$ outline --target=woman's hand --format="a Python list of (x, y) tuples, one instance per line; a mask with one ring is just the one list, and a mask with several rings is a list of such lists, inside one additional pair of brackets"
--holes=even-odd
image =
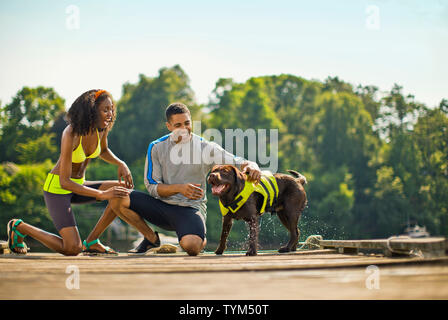
[(122, 180), (123, 178), (124, 180), (124, 186), (129, 189), (135, 188), (134, 187), (133, 180), (131, 172), (125, 163), (126, 162), (121, 162), (118, 166), (118, 180), (121, 185), (123, 183)]
[(115, 186), (101, 192), (101, 194), (97, 199), (102, 201), (107, 200), (109, 200), (113, 198), (124, 198), (128, 196), (130, 194), (131, 190), (123, 187), (121, 186)]

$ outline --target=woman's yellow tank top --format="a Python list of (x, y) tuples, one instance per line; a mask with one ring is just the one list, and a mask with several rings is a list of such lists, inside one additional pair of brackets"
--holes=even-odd
[(99, 134), (97, 129), (97, 133), (98, 141), (96, 150), (90, 155), (86, 156), (82, 147), (82, 136), (80, 137), (80, 141), (78, 147), (73, 151), (72, 156), (72, 162), (75, 163), (79, 163), (83, 162), (88, 158), (95, 158), (99, 156), (101, 152), (101, 146)]
[[(56, 194), (68, 194), (73, 192), (64, 189), (60, 186), (59, 175), (49, 173), (44, 184), (44, 191)], [(77, 148), (73, 151), (72, 156), (72, 163), (79, 163), (84, 162), (86, 158), (94, 158), (98, 157), (101, 152), (101, 148), (99, 134), (97, 129), (98, 144), (95, 151), (90, 155), (88, 157), (86, 156), (82, 147), (82, 135), (80, 138), (80, 142)], [(84, 177), (79, 179), (75, 178), (69, 178), (73, 181), (81, 185), (84, 184), (85, 181)]]

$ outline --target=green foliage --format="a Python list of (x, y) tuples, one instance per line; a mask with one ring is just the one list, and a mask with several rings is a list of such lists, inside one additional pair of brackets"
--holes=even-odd
[(18, 159), (19, 163), (36, 163), (43, 162), (47, 159), (54, 159), (58, 158), (58, 149), (54, 143), (54, 139), (55, 133), (49, 134), (44, 134), (34, 139), (30, 139), (23, 143), (18, 143), (16, 150), (18, 155)]
[(448, 133), (448, 117), (446, 112), (441, 108), (427, 111), (417, 120), (412, 136), (416, 145), (419, 156), (418, 169), (418, 201), (419, 214), (425, 216), (425, 223), (431, 225), (432, 229), (439, 234), (448, 235)]
[[(64, 99), (57, 94), (52, 88), (39, 87), (35, 88), (24, 87), (16, 94), (11, 103), (6, 105), (0, 109), (1, 130), (0, 149), (2, 152), (0, 155), (0, 162), (9, 161), (20, 163), (22, 159), (28, 161), (29, 157), (23, 153), (26, 150), (30, 151), (34, 150), (37, 144), (41, 148), (40, 152), (49, 156), (55, 161), (55, 152), (54, 148), (47, 149), (48, 145), (48, 137), (44, 138), (38, 142), (33, 143), (34, 140), (43, 135), (49, 134), (55, 119), (59, 115), (64, 112)], [(41, 156), (38, 160), (42, 159)]]
[[(311, 219), (318, 221), (321, 229), (320, 234), (326, 238), (338, 236), (345, 234), (351, 236), (352, 232), (349, 227), (354, 223), (354, 215), (352, 210), (355, 200), (353, 186), (353, 180), (352, 176), (348, 171), (348, 167), (340, 167), (333, 170), (320, 172), (314, 176), (307, 188), (307, 193), (309, 204), (308, 220)], [(308, 233), (306, 229), (302, 231)]]
[(366, 111), (370, 114), (372, 120), (374, 120), (378, 118), (380, 114), (381, 103), (378, 99), (377, 95), (378, 91), (378, 88), (374, 86), (364, 86), (364, 87), (360, 85), (361, 86), (358, 86), (355, 92), (362, 100)]
[(399, 177), (395, 175), (393, 168), (384, 166), (377, 170), (377, 181), (375, 185), (375, 190), (374, 195), (375, 201), (373, 201), (375, 211), (373, 209), (366, 225), (369, 229), (369, 233), (376, 237), (385, 234), (393, 235), (402, 232), (406, 225), (408, 217), (411, 208), (409, 202), (406, 198), (403, 188), (403, 182)]
[[(448, 235), (448, 99), (442, 100), (438, 108), (430, 109), (415, 101), (412, 95), (403, 95), (400, 85), (394, 85), (391, 91), (380, 97), (376, 86), (354, 86), (335, 77), (329, 77), (322, 83), (287, 74), (251, 78), (241, 83), (225, 78), (218, 79), (207, 106), (197, 105), (186, 73), (177, 65), (170, 68), (162, 68), (156, 77), (141, 76), (136, 84), (123, 84), (123, 95), (117, 103), (118, 110), (117, 121), (109, 137), (109, 146), (120, 158), (126, 161), (132, 172), (136, 189), (145, 190), (143, 176), (146, 151), (149, 143), (168, 132), (165, 126), (165, 108), (172, 102), (179, 101), (189, 106), (194, 120), (201, 120), (202, 131), (211, 128), (217, 129), (224, 135), (224, 129), (279, 129), (278, 143), (279, 173), (293, 168), (307, 177), (308, 206), (304, 211), (299, 225), (302, 241), (310, 234), (320, 234), (327, 238), (360, 238), (385, 237), (401, 233), (407, 224), (426, 225), (432, 235)], [(65, 126), (63, 109), (64, 100), (50, 88), (24, 88), (19, 91), (10, 104), (0, 106), (0, 161), (4, 162), (0, 167), (0, 224), (5, 225), (10, 218), (19, 217), (45, 230), (55, 231), (42, 197), (42, 184), (58, 155), (60, 135)], [(260, 247), (275, 248), (288, 240), (288, 233), (276, 217), (266, 213), (260, 220)], [(218, 242), (221, 230), (221, 217), (217, 200), (208, 189), (207, 237), (211, 248)], [(117, 168), (97, 159), (90, 163), (86, 175), (87, 180), (117, 180)], [(106, 204), (73, 208), (82, 214), (78, 220), (80, 231), (86, 236)], [(229, 238), (232, 249), (245, 250), (248, 232), (245, 222), (235, 222)], [(3, 227), (1, 237), (6, 232)]]
[(322, 165), (330, 169), (334, 167), (338, 167), (348, 162), (353, 167), (363, 165), (358, 162), (365, 158), (370, 141), (368, 136), (371, 135), (371, 130), (372, 122), (369, 114), (363, 107), (362, 101), (352, 94), (343, 92), (339, 94), (323, 93), (317, 103), (319, 111), (315, 116), (319, 119), (314, 129), (314, 134), (317, 140), (316, 151)]
[[(401, 232), (408, 222), (426, 224), (432, 233), (447, 233), (437, 228), (446, 215), (434, 217), (429, 214), (421, 215), (427, 203), (423, 197), (424, 194), (429, 200), (431, 196), (423, 190), (435, 190), (435, 187), (421, 187), (421, 152), (415, 135), (411, 133), (414, 125), (419, 126), (418, 120), (425, 114), (424, 106), (414, 101), (412, 94), (404, 97), (400, 86), (397, 85), (383, 98), (378, 97), (378, 89), (375, 86), (359, 86), (357, 88), (336, 78), (327, 78), (324, 83), (309, 81), (291, 75), (252, 78), (244, 83), (235, 83), (232, 79), (219, 79), (214, 90), (209, 107), (212, 110), (205, 119), (205, 126), (224, 130), (225, 128), (279, 128), (279, 170), (296, 169), (308, 176), (309, 185), (306, 188), (309, 197), (309, 208), (306, 209), (301, 222), (302, 234), (320, 233), (327, 237), (342, 237), (368, 238), (374, 236), (382, 237)], [(424, 145), (436, 146), (436, 150), (427, 151), (435, 162), (441, 166), (446, 159), (443, 147), (427, 141)], [(272, 237), (272, 230), (263, 230), (267, 225), (262, 223), (262, 236), (279, 243), (283, 236)], [(446, 212), (446, 195), (436, 203), (442, 203), (437, 209), (438, 212)], [(446, 101), (441, 102), (439, 114), (443, 114), (446, 120)], [(447, 130), (443, 128), (443, 119), (437, 128), (441, 136)], [(443, 137), (434, 137), (437, 141), (443, 141)], [(441, 177), (441, 181), (446, 182), (446, 176)], [(272, 113), (264, 110), (271, 109)]]
[(425, 108), (422, 104), (415, 102), (413, 95), (404, 96), (402, 92), (402, 87), (396, 84), (395, 84), (389, 94), (382, 99), (383, 105), (380, 111), (378, 122), (380, 130), (383, 136), (388, 140), (394, 137), (394, 135), (401, 133), (407, 130), (411, 130), (413, 125), (418, 117), (420, 111)]
[[(86, 172), (86, 180), (91, 181), (95, 181), (114, 180), (118, 181), (118, 170), (117, 166), (112, 165), (105, 162), (100, 159), (95, 159), (89, 163), (89, 166)], [(143, 179), (145, 159), (140, 157), (133, 165), (127, 165), (131, 171), (133, 178), (135, 189), (140, 190), (145, 190), (145, 187)]]
[(150, 142), (167, 133), (165, 115), (165, 109), (170, 103), (177, 102), (181, 102), (189, 106), (193, 106), (192, 111), (192, 116), (196, 116), (198, 108), (194, 106), (194, 94), (189, 85), (188, 75), (177, 65), (171, 68), (163, 68), (159, 70), (159, 74), (155, 79), (141, 74), (137, 84), (132, 84), (126, 83), (123, 87), (123, 95), (117, 105), (117, 120), (109, 137), (109, 143), (115, 154), (129, 164), (131, 164), (140, 158), (145, 157), (147, 148)]
[[(45, 229), (55, 231), (53, 224), (45, 205), (43, 195), (43, 184), (47, 174), (52, 169), (52, 163), (48, 160), (42, 163), (30, 165), (15, 165), (11, 163), (5, 163), (0, 166), (0, 225), (4, 227), (11, 218), (20, 218), (27, 222)], [(7, 237), (6, 232), (6, 228), (2, 227), (0, 233), (0, 237), (4, 238)]]

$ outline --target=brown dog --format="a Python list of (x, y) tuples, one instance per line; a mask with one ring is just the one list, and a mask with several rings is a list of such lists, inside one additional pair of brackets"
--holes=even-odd
[[(219, 255), (225, 250), (227, 237), (231, 229), (234, 219), (238, 220), (243, 219), (249, 224), (250, 231), (249, 242), (249, 248), (245, 255), (256, 255), (258, 242), (258, 217), (263, 213), (259, 212), (264, 209), (273, 213), (277, 213), (280, 220), (290, 233), (290, 239), (286, 246), (281, 247), (278, 252), (288, 252), (296, 250), (300, 234), (297, 226), (301, 213), (305, 207), (307, 200), (305, 191), (303, 187), (306, 183), (306, 178), (298, 172), (291, 170), (287, 170), (295, 177), (285, 174), (278, 173), (273, 175), (278, 187), (277, 191), (274, 187), (273, 183), (269, 182), (276, 194), (275, 200), (272, 206), (269, 206), (270, 200), (266, 201), (264, 196), (257, 192), (253, 192), (247, 199), (242, 206), (235, 205), (241, 200), (242, 191), (245, 187), (247, 178), (242, 172), (235, 167), (230, 165), (216, 165), (212, 170), (208, 178), (208, 182), (212, 187), (212, 193), (219, 197), (222, 207), (227, 212), (224, 216), (221, 236), (219, 245), (215, 253)], [(268, 183), (264, 179), (263, 187), (265, 190)], [(237, 210), (234, 213), (231, 209)]]

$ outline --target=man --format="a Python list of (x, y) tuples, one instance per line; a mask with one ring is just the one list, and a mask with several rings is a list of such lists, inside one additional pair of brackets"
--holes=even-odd
[(148, 193), (133, 191), (127, 198), (116, 198), (111, 203), (112, 208), (118, 216), (141, 232), (144, 236), (144, 240), (134, 249), (128, 252), (134, 254), (143, 254), (152, 248), (160, 246), (160, 240), (157, 233), (150, 228), (144, 220), (166, 230), (176, 231), (180, 245), (189, 255), (194, 256), (199, 254), (206, 244), (206, 177), (208, 173), (215, 164), (232, 164), (248, 174), (248, 179), (259, 181), (261, 174), (260, 169), (256, 163), (244, 160), (231, 154), (215, 143), (210, 142), (192, 133), (192, 123), (189, 109), (182, 103), (173, 103), (166, 108), (166, 126), (171, 133), (150, 143), (146, 158), (144, 180)]

